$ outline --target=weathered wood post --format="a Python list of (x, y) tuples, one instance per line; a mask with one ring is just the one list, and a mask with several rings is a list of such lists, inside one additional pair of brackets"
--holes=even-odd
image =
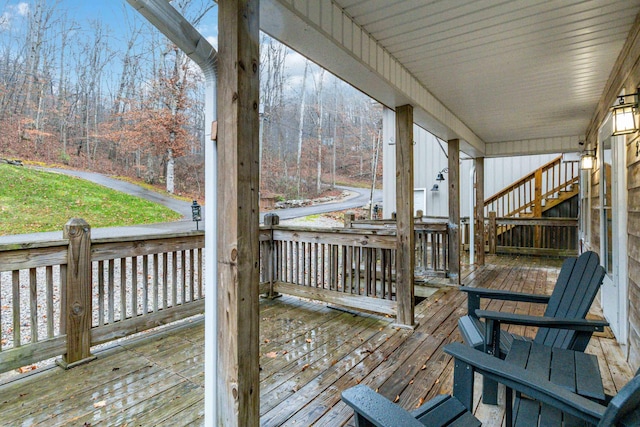
[(489, 253), (493, 255), (497, 254), (496, 253), (497, 239), (497, 228), (496, 213), (496, 211), (489, 212), (489, 228), (488, 232), (489, 240)]
[[(535, 172), (535, 185), (534, 189), (535, 193), (535, 199), (533, 207), (533, 214), (536, 219), (542, 217), (542, 169), (538, 168)], [(541, 229), (540, 225), (534, 225), (534, 248), (541, 248)]]
[(396, 274), (397, 311), (397, 321), (399, 325), (413, 327), (415, 323), (414, 316), (414, 279), (415, 257), (415, 243), (413, 210), (414, 206), (413, 189), (414, 182), (413, 163), (413, 108), (410, 104), (396, 107), (396, 205), (397, 213), (396, 217), (397, 239)]
[(449, 189), (448, 187), (449, 203), (449, 276), (451, 283), (460, 284), (460, 217), (459, 162), (460, 155), (459, 150), (460, 143), (458, 139), (448, 140), (448, 167)]
[(271, 299), (277, 298), (281, 296), (280, 294), (274, 291), (275, 275), (276, 260), (275, 243), (273, 237), (273, 226), (278, 225), (279, 223), (279, 215), (271, 213), (264, 216), (264, 226), (269, 229), (269, 244), (267, 248), (265, 256), (266, 260), (266, 265), (265, 265), (267, 277), (269, 281), (269, 290), (265, 297)]
[(476, 183), (475, 212), (475, 237), (474, 239), (476, 247), (475, 253), (477, 265), (481, 266), (485, 264), (485, 234), (484, 211), (484, 157), (479, 157), (475, 159)]
[(214, 425), (252, 427), (260, 423), (259, 386), (259, 145), (259, 0), (225, 0), (218, 4), (219, 43), (217, 96), (218, 116), (218, 217), (222, 222), (218, 228), (217, 259), (210, 262), (218, 262), (218, 365), (209, 367), (217, 370), (217, 418)]
[(90, 352), (91, 340), (92, 303), (91, 274), (91, 254), (90, 225), (82, 219), (74, 218), (65, 223), (63, 237), (69, 240), (66, 274), (66, 297), (63, 302), (63, 306), (66, 312), (65, 316), (67, 344), (66, 354), (56, 363), (67, 369), (92, 360), (96, 358)]

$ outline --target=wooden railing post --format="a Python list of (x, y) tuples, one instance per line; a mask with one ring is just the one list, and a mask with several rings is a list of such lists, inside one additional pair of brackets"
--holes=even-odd
[(269, 290), (266, 296), (267, 298), (272, 299), (280, 297), (281, 295), (274, 291), (276, 259), (275, 244), (273, 237), (273, 226), (278, 225), (279, 223), (279, 216), (276, 214), (267, 214), (264, 218), (264, 226), (269, 229), (270, 238), (268, 248), (267, 246), (266, 261), (266, 272), (269, 283)]
[(352, 223), (355, 221), (356, 217), (355, 218), (355, 213), (351, 212), (346, 212), (344, 215), (344, 224), (345, 228), (350, 228), (352, 227)]
[(489, 242), (489, 253), (493, 255), (497, 254), (496, 253), (497, 239), (497, 231), (496, 212), (492, 211), (493, 212), (489, 212), (489, 228), (488, 232)]
[(92, 303), (91, 274), (91, 254), (90, 225), (82, 219), (74, 218), (67, 222), (64, 228), (63, 237), (69, 240), (66, 281), (66, 297), (64, 302), (66, 323), (67, 346), (65, 355), (58, 361), (58, 365), (68, 369), (96, 358), (90, 353), (91, 339)]
[[(535, 173), (535, 196), (533, 213), (535, 218), (539, 218), (542, 217), (542, 169), (538, 168)], [(541, 247), (541, 229), (539, 225), (536, 225), (534, 229), (534, 247), (537, 248)]]

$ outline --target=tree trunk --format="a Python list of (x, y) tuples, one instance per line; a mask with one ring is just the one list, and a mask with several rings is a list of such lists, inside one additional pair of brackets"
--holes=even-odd
[(306, 87), (306, 81), (309, 63), (306, 59), (301, 90), (301, 99), (300, 108), (299, 125), (298, 140), (297, 155), (296, 170), (297, 188), (296, 187), (297, 194), (298, 199), (301, 194), (301, 169), (302, 147), (303, 138), (304, 118), (305, 107)]
[(175, 171), (174, 173), (175, 165), (175, 161), (173, 156), (173, 152), (170, 147), (167, 151), (167, 161), (166, 184), (166, 191), (173, 195), (174, 191), (175, 191), (174, 187), (174, 183)]
[(322, 95), (323, 83), (324, 69), (321, 69), (319, 80), (317, 93), (318, 113), (318, 139), (317, 158), (317, 162), (316, 193), (319, 194), (322, 192), (322, 184), (321, 180), (322, 168), (322, 155), (323, 135), (322, 131), (323, 119), (323, 106)]

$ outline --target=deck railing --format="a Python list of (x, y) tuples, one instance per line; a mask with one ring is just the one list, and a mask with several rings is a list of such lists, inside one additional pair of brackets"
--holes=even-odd
[(261, 231), (261, 290), (266, 294), (273, 296), (279, 292), (318, 300), (358, 309), (362, 309), (390, 315), (396, 315), (395, 281), (396, 238), (394, 230), (383, 230), (329, 229), (301, 227), (286, 227), (278, 225), (277, 216), (265, 220), (265, 226)]
[(90, 227), (83, 221), (72, 220), (65, 227), (65, 238), (57, 241), (5, 245), (0, 247), (0, 334), (0, 373), (63, 354), (62, 365), (72, 365), (90, 358), (90, 347), (200, 313), (204, 311), (203, 267), (202, 250), (204, 243), (204, 232), (192, 232), (177, 234), (147, 235), (131, 238), (116, 237), (103, 239), (90, 239)]
[[(204, 235), (202, 231), (150, 235), (91, 238), (90, 226), (82, 220), (71, 220), (66, 226), (63, 240), (0, 245), (0, 334), (0, 373), (62, 355), (61, 365), (71, 366), (91, 359), (91, 347), (204, 312), (203, 259)], [(260, 234), (261, 291), (271, 297), (280, 292), (315, 299), (348, 307), (391, 315), (397, 315), (396, 292), (396, 224), (351, 224), (349, 228), (328, 229), (279, 226), (275, 216), (269, 216)], [(415, 225), (416, 247), (416, 276), (427, 274), (446, 275), (447, 253), (447, 225), (417, 221)]]
[[(423, 217), (421, 213), (414, 219), (415, 259), (415, 267), (414, 276), (418, 277), (431, 276), (447, 276), (448, 270), (447, 266), (448, 260), (448, 222), (442, 218), (435, 218)], [(345, 227), (350, 229), (367, 230), (393, 230), (395, 234), (396, 226), (396, 221), (392, 219), (378, 220), (355, 220), (347, 215), (345, 222)]]
[(498, 218), (491, 212), (486, 229), (488, 237), (489, 254), (500, 253), (557, 256), (563, 257), (578, 255), (578, 220), (574, 218)]

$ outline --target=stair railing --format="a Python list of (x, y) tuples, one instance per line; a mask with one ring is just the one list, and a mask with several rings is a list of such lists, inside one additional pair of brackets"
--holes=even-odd
[(563, 156), (560, 156), (506, 187), (486, 200), (484, 204), (486, 218), (490, 212), (496, 212), (496, 217), (542, 217), (543, 202), (576, 184), (579, 178), (579, 166), (577, 161), (562, 161)]

